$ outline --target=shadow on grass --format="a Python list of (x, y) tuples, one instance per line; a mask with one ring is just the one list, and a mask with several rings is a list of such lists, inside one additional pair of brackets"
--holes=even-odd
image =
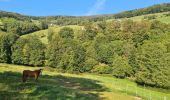
[(91, 80), (89, 79), (72, 77), (68, 77), (60, 75), (56, 76), (50, 76), (46, 75), (44, 76), (40, 76), (40, 78), (37, 83), (34, 79), (29, 79), (26, 83), (22, 83), (22, 76), (20, 73), (8, 72), (3, 72), (5, 73), (0, 73), (0, 100), (8, 100), (23, 99), (31, 99), (42, 100), (40, 99), (47, 100), (100, 100), (104, 98), (99, 97), (100, 93), (101, 92), (109, 90), (100, 85), (98, 81)]

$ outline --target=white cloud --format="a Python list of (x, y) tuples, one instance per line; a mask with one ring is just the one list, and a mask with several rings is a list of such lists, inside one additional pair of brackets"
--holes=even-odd
[(86, 15), (96, 15), (99, 10), (103, 9), (104, 6), (106, 2), (106, 0), (97, 0), (93, 7), (90, 9)]

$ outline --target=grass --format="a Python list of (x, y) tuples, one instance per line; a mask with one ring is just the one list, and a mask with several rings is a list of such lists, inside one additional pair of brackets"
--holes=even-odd
[(34, 79), (29, 79), (26, 83), (22, 83), (22, 74), (21, 74), (24, 69), (28, 69), (31, 70), (38, 69), (35, 67), (29, 67), (12, 65), (4, 64), (0, 64), (0, 100), (19, 100), (17, 99), (24, 100), (42, 100), (40, 99), (47, 100), (97, 100), (113, 100), (113, 96), (116, 100), (135, 100), (134, 96), (129, 96), (124, 93), (116, 92), (111, 91), (108, 87), (103, 86), (100, 81), (93, 79), (89, 79), (93, 77), (92, 76), (68, 74), (64, 74), (53, 72), (48, 71), (50, 70), (44, 69), (43, 74), (37, 82), (36, 83)]
[[(163, 12), (161, 13), (150, 14), (138, 16), (127, 18), (122, 18), (122, 20), (126, 19), (130, 19), (134, 21), (142, 21), (140, 20), (144, 19), (145, 16), (151, 16), (155, 15), (156, 17), (157, 18), (152, 20), (157, 20), (162, 22), (165, 23), (169, 24), (170, 22), (170, 16), (166, 16), (164, 15), (170, 12)], [(110, 21), (115, 20), (113, 19), (109, 19), (111, 20), (107, 20)]]
[[(48, 33), (48, 29), (44, 30), (42, 30), (34, 32), (30, 34), (24, 35), (21, 37), (33, 36), (37, 36), (44, 44), (48, 44), (48, 38), (47, 40)], [(50, 29), (55, 33), (53, 34), (58, 34), (58, 32), (59, 32), (61, 28), (65, 27), (69, 27), (73, 29), (75, 32), (75, 36), (77, 36), (78, 32), (78, 31), (82, 29), (82, 26), (74, 25), (68, 25), (66, 26), (55, 26), (48, 28)]]
[(139, 100), (140, 98), (147, 99), (145, 100), (152, 98), (152, 100), (163, 100), (165, 96), (167, 100), (170, 99), (170, 96), (169, 91), (163, 92), (158, 91), (154, 89), (145, 87), (145, 88), (139, 86), (135, 83), (126, 79), (117, 79), (109, 76), (105, 76), (88, 74), (74, 74), (62, 73), (58, 73), (53, 70), (49, 68), (44, 68), (44, 69), (43, 73), (38, 82), (36, 82), (32, 79), (29, 79), (27, 83), (23, 83), (21, 82), (22, 78), (22, 74), (21, 74), (24, 69), (28, 69), (31, 70), (38, 69), (35, 67), (28, 67), (15, 65), (1, 64), (0, 65), (0, 100), (16, 99), (20, 99), (24, 100), (26, 99), (30, 99), (41, 100), (39, 99), (48, 100), (101, 100)]
[(167, 17), (163, 17), (156, 19), (158, 20), (164, 23), (170, 24), (168, 23), (170, 23), (170, 16), (165, 16)]
[(164, 12), (162, 13), (150, 14), (146, 15), (138, 16), (130, 18), (128, 19), (131, 19), (135, 21), (142, 21), (140, 20), (144, 19), (145, 16), (150, 16), (154, 15), (157, 16), (156, 19), (152, 19), (155, 20), (157, 20), (164, 23), (169, 24), (170, 22), (170, 16), (166, 16), (164, 15), (168, 13), (169, 12)]

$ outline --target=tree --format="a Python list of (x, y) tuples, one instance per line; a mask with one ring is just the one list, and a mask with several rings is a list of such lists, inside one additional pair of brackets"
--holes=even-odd
[(2, 22), (4, 27), (3, 26), (2, 30), (8, 33), (12, 33), (16, 34), (21, 35), (27, 34), (35, 31), (40, 30), (37, 25), (30, 21), (20, 21), (13, 18), (2, 18)]
[(96, 54), (96, 58), (98, 62), (106, 64), (111, 64), (113, 60), (113, 56), (114, 52), (112, 48), (110, 43), (109, 42), (108, 38), (106, 37), (104, 36), (106, 35), (101, 35), (97, 37), (96, 36), (95, 42), (94, 49), (95, 47)]
[(61, 38), (73, 39), (74, 37), (74, 30), (73, 29), (68, 27), (66, 27), (62, 28), (59, 32), (60, 33), (58, 33)]
[(121, 29), (121, 23), (119, 21), (113, 20), (115, 21), (107, 22), (106, 27), (104, 34), (105, 35), (109, 38), (110, 41), (119, 40), (120, 39)]
[(132, 67), (128, 64), (128, 60), (127, 59), (120, 56), (115, 56), (112, 64), (112, 70), (113, 68), (112, 72), (112, 76), (113, 75), (119, 78), (125, 78), (131, 76), (133, 73)]
[(15, 64), (25, 65), (38, 66), (43, 66), (44, 64), (45, 58), (45, 54), (44, 49), (45, 51), (45, 45), (36, 37), (30, 37), (22, 38), (22, 37), (18, 39), (16, 43), (15, 43), (13, 47), (12, 62)]
[(20, 23), (20, 30), (18, 34), (21, 35), (22, 35), (34, 32), (35, 31), (40, 30), (38, 27), (38, 26), (31, 22), (25, 21), (21, 22)]
[(133, 27), (134, 23), (133, 20), (123, 20), (122, 23), (122, 31), (125, 32), (132, 32), (133, 31)]
[(97, 27), (98, 29), (97, 28), (98, 32), (103, 33), (105, 33), (107, 25), (106, 21), (102, 21), (97, 23)]
[(47, 35), (48, 42), (51, 42), (53, 38), (54, 33), (53, 29), (49, 28), (48, 31), (48, 37)]
[(80, 72), (81, 67), (83, 64), (85, 60), (85, 50), (79, 43), (79, 42), (72, 39), (64, 39), (57, 36), (57, 37), (53, 39), (47, 49), (46, 55), (47, 59), (47, 65), (51, 67), (54, 67), (61, 68), (68, 71), (78, 71)]
[(12, 63), (22, 65), (28, 65), (29, 63), (29, 61), (26, 63), (25, 59), (26, 60), (25, 58), (26, 56), (24, 56), (24, 52), (25, 54), (25, 55), (29, 52), (27, 52), (28, 50), (27, 49), (28, 47), (24, 45), (29, 42), (28, 41), (28, 40), (24, 38), (19, 38), (16, 42), (12, 47)]
[(167, 52), (167, 47), (160, 43), (148, 42), (141, 46), (138, 52), (138, 60), (139, 66), (140, 64), (139, 70), (136, 75), (137, 78), (136, 81), (141, 84), (146, 84), (152, 86), (167, 88), (170, 88), (170, 67), (169, 69), (170, 63), (170, 53)]
[(87, 40), (94, 40), (95, 36), (96, 38), (97, 32), (97, 31), (94, 24), (92, 23), (87, 23), (87, 25), (86, 23), (84, 27), (85, 29), (84, 35), (86, 39)]
[(107, 32), (110, 33), (114, 33), (122, 31), (121, 30), (121, 23), (119, 21), (113, 20), (115, 21), (108, 22), (106, 28)]
[(15, 19), (11, 18), (3, 18), (2, 21), (4, 27), (3, 30), (9, 33), (19, 34), (21, 30), (20, 26), (20, 22)]
[(146, 20), (142, 20), (141, 22), (134, 22), (134, 26), (132, 32), (133, 32), (132, 37), (132, 39), (136, 47), (138, 47), (138, 46), (143, 44), (143, 40), (144, 41), (149, 39), (149, 31), (151, 27), (151, 23), (150, 22)]
[(83, 63), (83, 67), (82, 65), (80, 69), (81, 71), (82, 72), (90, 72), (97, 64), (98, 66), (98, 63), (95, 59), (91, 58), (86, 58), (85, 62)]
[(97, 56), (97, 60), (102, 63), (107, 64), (111, 64), (113, 59), (113, 55), (114, 53), (112, 49), (109, 45), (105, 44), (102, 44), (100, 45), (95, 48), (96, 50)]
[(46, 29), (48, 29), (48, 26), (47, 21), (41, 21), (39, 27), (41, 30)]
[(3, 63), (11, 63), (12, 48), (11, 48), (18, 38), (18, 36), (14, 34), (10, 34), (4, 33), (6, 34), (1, 34), (0, 37), (0, 62)]

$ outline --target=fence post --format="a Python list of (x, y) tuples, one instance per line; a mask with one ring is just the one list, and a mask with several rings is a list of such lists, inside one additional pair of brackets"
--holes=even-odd
[(166, 100), (166, 96), (164, 96), (164, 100)]
[(150, 100), (152, 100), (151, 95), (151, 91), (150, 94)]
[(137, 85), (136, 87), (136, 98), (137, 96)]
[(143, 95), (145, 98), (145, 83), (144, 86), (144, 91)]
[(128, 83), (126, 86), (126, 95), (127, 93), (128, 87)]

